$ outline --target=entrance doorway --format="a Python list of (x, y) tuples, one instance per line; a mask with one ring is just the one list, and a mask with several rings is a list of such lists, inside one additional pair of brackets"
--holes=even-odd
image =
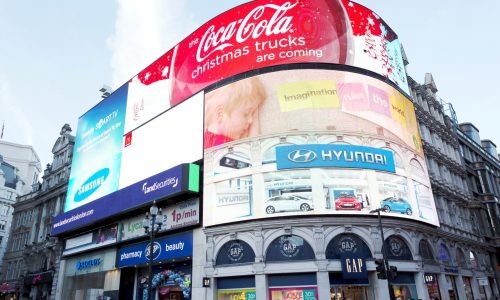
[(330, 289), (330, 294), (331, 300), (370, 300), (374, 298), (369, 296), (369, 292), (368, 287), (364, 286), (335, 286)]

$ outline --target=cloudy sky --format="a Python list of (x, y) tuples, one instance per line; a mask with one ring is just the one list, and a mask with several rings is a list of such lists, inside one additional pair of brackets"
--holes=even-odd
[[(0, 0), (0, 128), (5, 121), (4, 140), (17, 143), (33, 145), (44, 165), (52, 161), (51, 149), (63, 124), (70, 124), (75, 135), (78, 117), (100, 101), (99, 90), (103, 84), (118, 87), (202, 24), (221, 12), (247, 1), (227, 0), (202, 1), (198, 0), (154, 0), (142, 1), (128, 0), (106, 1), (89, 0), (85, 1), (16, 1)], [(500, 0), (461, 1), (441, 0), (400, 1), (396, 0), (361, 0), (357, 2), (374, 10), (398, 33), (410, 62), (408, 67), (409, 75), (419, 82), (423, 82), (425, 73), (432, 72), (442, 100), (453, 103), (460, 122), (473, 122), (480, 130), (481, 139), (489, 138), (500, 146), (500, 98), (495, 89), (500, 83), (496, 70), (500, 65), (498, 29), (496, 15), (500, 10)]]

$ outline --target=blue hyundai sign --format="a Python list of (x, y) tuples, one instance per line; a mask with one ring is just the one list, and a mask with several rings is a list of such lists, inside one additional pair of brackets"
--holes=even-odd
[(371, 169), (395, 173), (395, 166), (393, 153), (388, 150), (363, 146), (324, 144), (304, 144), (302, 145), (294, 145), (280, 146), (276, 147), (276, 161), (278, 170), (285, 169), (326, 167)]
[(197, 180), (199, 171), (193, 164), (182, 164), (124, 188), (103, 197), (94, 201), (57, 216), (54, 219), (51, 234), (55, 235), (87, 225), (99, 220), (118, 214), (126, 210), (143, 205), (143, 204), (169, 196), (184, 191), (197, 191), (198, 187), (193, 182)]
[[(192, 232), (156, 239), (153, 248), (153, 261), (161, 261), (170, 260), (183, 257), (191, 257), (193, 249), (192, 242)], [(125, 246), (118, 251), (117, 264), (118, 268), (149, 263), (150, 251), (150, 244), (148, 240), (144, 242)]]

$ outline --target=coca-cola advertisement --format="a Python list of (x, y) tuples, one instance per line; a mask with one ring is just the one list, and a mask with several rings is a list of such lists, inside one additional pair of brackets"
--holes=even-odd
[(388, 78), (399, 86), (403, 91), (408, 93), (408, 89), (400, 45), (396, 35), (383, 20), (370, 10), (356, 3), (345, 0), (326, 1), (322, 0), (278, 0), (271, 3), (267, 1), (255, 1), (239, 6), (220, 15), (203, 25), (174, 48), (174, 55), (171, 79), (172, 86), (170, 102), (172, 106), (182, 101), (197, 92), (225, 78), (251, 70), (272, 66), (297, 63), (325, 63), (350, 65), (367, 69)]

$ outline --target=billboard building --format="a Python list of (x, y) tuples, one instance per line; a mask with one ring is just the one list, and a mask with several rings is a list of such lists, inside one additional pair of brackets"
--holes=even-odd
[[(419, 244), (425, 237), (438, 239), (440, 222), (436, 208), (400, 44), (397, 35), (380, 17), (365, 7), (346, 0), (252, 1), (223, 13), (202, 26), (82, 116), (79, 121), (64, 213), (54, 218), (52, 234), (65, 240), (57, 298), (109, 297), (113, 299), (144, 299), (148, 275), (153, 277), (153, 288), (158, 299), (389, 299), (388, 283), (398, 297), (425, 298), (446, 294), (446, 286), (429, 291)], [(154, 254), (150, 253), (140, 220), (153, 201), (163, 208), (166, 224), (155, 243)], [(390, 265), (398, 267), (398, 275), (389, 282), (377, 278), (375, 259), (382, 259), (382, 243), (387, 248)], [(382, 242), (372, 210), (381, 208), (387, 238)], [(151, 254), (155, 258), (154, 274), (148, 274), (146, 265)], [(437, 264), (434, 275), (444, 276)]]

